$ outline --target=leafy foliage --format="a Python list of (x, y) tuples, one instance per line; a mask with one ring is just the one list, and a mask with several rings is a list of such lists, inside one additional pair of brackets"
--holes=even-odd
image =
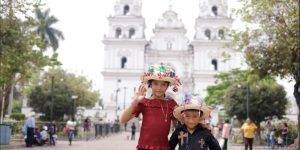
[(50, 70), (43, 75), (40, 80), (32, 85), (29, 96), (29, 105), (34, 108), (35, 112), (40, 112), (45, 114), (45, 117), (48, 121), (50, 118), (51, 96), (51, 78), (54, 77), (53, 88), (53, 119), (58, 120), (62, 120), (64, 114), (68, 115), (72, 115), (72, 98), (71, 100), (72, 95), (77, 95), (78, 97), (76, 100), (76, 106), (85, 106), (89, 107), (94, 106), (95, 102), (99, 100), (99, 95), (97, 91), (92, 91), (91, 82), (87, 81), (85, 77), (80, 76), (78, 77), (61, 69), (56, 69), (54, 70)]
[[(225, 95), (225, 103), (224, 107), (226, 111), (229, 116), (236, 116), (239, 121), (244, 120), (247, 116), (247, 99), (248, 97), (249, 108), (249, 115), (255, 123), (259, 123), (267, 117), (276, 116), (280, 118), (285, 114), (286, 106), (288, 101), (285, 97), (286, 93), (283, 87), (275, 82), (274, 80), (270, 79), (265, 79), (258, 81), (253, 84), (248, 84), (247, 82), (243, 82), (237, 83), (230, 87)], [(248, 92), (248, 96), (247, 95)]]
[[(0, 83), (0, 105), (2, 104), (2, 100), (5, 100), (4, 109), (6, 109), (8, 105), (8, 97), (12, 86), (18, 83), (25, 81), (30, 78), (33, 74), (49, 64), (53, 61), (58, 61), (55, 59), (53, 59), (47, 56), (43, 53), (46, 46), (45, 44), (33, 29), (35, 25), (34, 18), (28, 15), (33, 8), (40, 5), (40, 2), (37, 0), (33, 0), (29, 2), (19, 1), (5, 0), (1, 1), (0, 18)], [(1, 110), (3, 106), (0, 106)]]
[[(282, 77), (282, 78), (287, 77), (292, 79), (295, 81), (294, 90), (294, 95), (299, 109), (300, 111), (300, 33), (299, 0), (252, 0), (248, 1), (240, 0), (243, 4), (242, 8), (235, 11), (248, 26), (244, 29), (236, 30), (232, 32), (233, 41), (230, 45), (245, 52), (247, 62), (253, 69), (258, 71), (262, 75), (270, 75), (270, 74)], [(298, 114), (298, 135), (300, 135), (300, 114)], [(300, 146), (300, 139), (298, 144)]]
[(217, 79), (219, 83), (217, 85), (209, 86), (207, 88), (208, 95), (205, 99), (205, 102), (209, 105), (214, 105), (223, 104), (224, 102), (224, 97), (228, 88), (233, 84), (237, 82), (246, 81), (248, 76), (250, 73), (250, 71), (242, 71), (238, 69), (234, 69), (227, 72), (222, 72), (217, 75), (216, 76)]
[(54, 51), (55, 51), (58, 49), (59, 45), (59, 39), (65, 40), (64, 39), (63, 33), (59, 30), (52, 27), (51, 26), (59, 21), (55, 16), (50, 16), (50, 9), (48, 9), (43, 12), (40, 8), (36, 8), (35, 10), (35, 14), (37, 19), (37, 27), (36, 31), (41, 38), (46, 42), (47, 46), (51, 46)]
[(25, 119), (25, 114), (19, 113), (12, 113), (10, 116), (10, 118), (14, 119), (18, 121), (26, 120)]

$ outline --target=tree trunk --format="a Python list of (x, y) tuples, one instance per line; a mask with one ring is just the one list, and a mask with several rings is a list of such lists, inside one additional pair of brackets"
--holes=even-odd
[[(4, 111), (3, 112), (3, 119), (5, 115), (6, 114), (9, 103), (9, 101), (8, 101), (11, 90), (11, 84), (5, 84), (1, 87), (0, 92), (0, 112)], [(3, 103), (4, 105), (2, 106)], [(3, 102), (4, 100), (4, 103)]]
[(297, 81), (296, 79), (296, 84), (294, 86), (294, 94), (298, 108), (298, 141), (294, 141), (297, 142), (298, 142), (298, 144), (294, 143), (294, 144), (299, 146), (298, 149), (300, 146), (300, 139), (299, 141), (300, 135), (300, 80)]
[(260, 122), (258, 122), (257, 125), (257, 133), (256, 131), (258, 139), (258, 143), (259, 145), (262, 144), (261, 137), (261, 129)]

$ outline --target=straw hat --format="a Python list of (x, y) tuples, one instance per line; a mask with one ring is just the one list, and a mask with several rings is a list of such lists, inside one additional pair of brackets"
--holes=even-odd
[(141, 76), (141, 79), (142, 83), (148, 83), (149, 80), (153, 80), (166, 81), (170, 83), (170, 85), (174, 87), (173, 90), (173, 91), (177, 91), (177, 87), (180, 85), (181, 85), (179, 77), (175, 74), (175, 69), (170, 66), (170, 65), (162, 63), (158, 64), (157, 64), (149, 66), (148, 70)]
[(201, 120), (205, 120), (209, 118), (210, 117), (211, 109), (206, 105), (202, 102), (196, 99), (198, 98), (194, 97), (191, 97), (188, 99), (184, 100), (183, 104), (180, 105), (174, 109), (173, 113), (174, 117), (180, 121), (181, 122), (183, 122), (183, 117), (182, 112), (186, 110), (198, 110), (202, 112)]

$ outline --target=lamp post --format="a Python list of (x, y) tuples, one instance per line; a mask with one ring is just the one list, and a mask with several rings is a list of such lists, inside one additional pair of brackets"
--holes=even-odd
[(247, 96), (246, 100), (247, 99), (246, 107), (247, 115), (247, 119), (249, 116), (249, 83), (247, 80)]
[(72, 119), (74, 119), (75, 111), (75, 106), (76, 102), (75, 104), (77, 98), (79, 97), (76, 95), (72, 95)]
[[(247, 119), (249, 116), (249, 83), (247, 80), (247, 85), (246, 89), (247, 87), (246, 91), (247, 89), (246, 98), (246, 109)], [(239, 88), (241, 88), (241, 85), (239, 84), (236, 86)]]
[(124, 100), (123, 109), (124, 111), (126, 107), (126, 103), (125, 105), (126, 101), (126, 91), (127, 87), (125, 85), (124, 88)]
[(53, 97), (54, 91), (53, 93), (54, 89), (54, 75), (50, 75), (51, 81), (51, 99), (50, 114), (50, 120), (52, 123), (53, 119), (53, 100), (54, 102)]
[(121, 81), (119, 78), (117, 81), (116, 88), (117, 88), (115, 92), (116, 92), (116, 96), (115, 94), (116, 98), (115, 96), (116, 104), (116, 111), (115, 109), (116, 113), (115, 111), (116, 115), (116, 119), (118, 120), (118, 107), (119, 109), (118, 104), (118, 94), (120, 90), (119, 85), (119, 84)]
[(116, 98), (115, 96), (116, 100), (116, 107), (115, 112), (116, 110), (116, 118), (117, 116), (116, 120), (118, 117), (118, 94), (120, 90), (120, 88), (117, 88), (116, 91)]

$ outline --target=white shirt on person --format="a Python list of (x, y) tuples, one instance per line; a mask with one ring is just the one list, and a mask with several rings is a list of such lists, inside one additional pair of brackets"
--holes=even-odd
[(74, 130), (76, 125), (76, 122), (74, 121), (69, 120), (68, 122), (67, 120), (67, 126), (70, 130)]
[(27, 118), (29, 119), (26, 120), (26, 126), (29, 128), (35, 128), (35, 118), (31, 116)]
[(42, 140), (47, 140), (48, 138), (48, 134), (46, 130), (44, 130), (40, 133), (41, 135)]

